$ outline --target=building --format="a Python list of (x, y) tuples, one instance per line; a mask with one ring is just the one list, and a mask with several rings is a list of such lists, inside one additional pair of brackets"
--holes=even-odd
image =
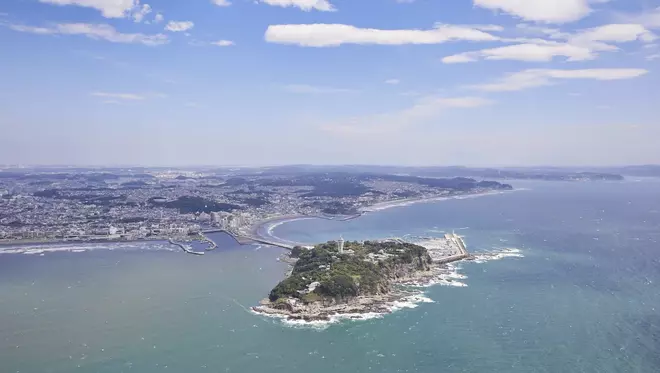
[(338, 241), (338, 252), (341, 254), (345, 253), (344, 252), (344, 248), (345, 242), (343, 238), (343, 237), (340, 236), (340, 239)]

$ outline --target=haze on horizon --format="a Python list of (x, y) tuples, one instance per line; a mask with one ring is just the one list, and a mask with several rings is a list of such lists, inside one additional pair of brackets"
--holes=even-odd
[(364, 164), (412, 165), (537, 166), (660, 164), (659, 118), (660, 0), (558, 0), (554, 1), (464, 0), (449, 2), (386, 0), (363, 2), (344, 0), (260, 0), (256, 1), (194, 0), (184, 2), (172, 0), (8, 0), (0, 4), (0, 41), (4, 45), (0, 68), (0, 164), (51, 165), (55, 164), (172, 166), (201, 165)]

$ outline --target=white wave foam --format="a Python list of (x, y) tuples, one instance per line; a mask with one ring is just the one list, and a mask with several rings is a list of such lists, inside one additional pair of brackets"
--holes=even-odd
[(261, 316), (263, 316), (280, 320), (286, 326), (297, 328), (308, 328), (320, 330), (326, 330), (330, 325), (339, 323), (343, 321), (364, 321), (372, 319), (376, 319), (384, 317), (385, 313), (377, 313), (373, 312), (367, 313), (351, 313), (330, 315), (328, 320), (316, 320), (310, 321), (295, 319), (289, 319), (287, 315), (273, 314), (266, 314), (250, 310), (251, 313)]
[(446, 197), (438, 197), (419, 199), (404, 200), (400, 201), (386, 202), (367, 207), (363, 209), (363, 211), (370, 212), (380, 211), (392, 208), (399, 207), (407, 206), (419, 203), (435, 202), (456, 199), (460, 200), (492, 195), (497, 195), (511, 192), (516, 190), (510, 191), (494, 191), (475, 194), (456, 196)]
[(524, 257), (520, 249), (514, 248), (507, 248), (500, 251), (495, 251), (486, 253), (474, 254), (474, 263), (484, 263), (490, 261), (513, 257), (520, 258)]
[(62, 243), (40, 244), (28, 245), (0, 248), (0, 254), (11, 254), (40, 255), (59, 252), (80, 253), (96, 250), (155, 250), (176, 251), (175, 249), (159, 242), (151, 241), (153, 242), (122, 242), (96, 243)]
[(417, 308), (420, 303), (434, 303), (436, 302), (427, 297), (422, 293), (420, 293), (408, 296), (396, 301), (392, 302), (387, 308), (392, 312), (407, 308), (410, 309)]
[(305, 220), (316, 219), (315, 217), (296, 217), (294, 218), (287, 218), (273, 222), (269, 223), (266, 223), (265, 230), (266, 228), (266, 234), (269, 236), (277, 238), (273, 234), (274, 229), (284, 224), (297, 221)]
[(417, 307), (421, 303), (436, 303), (433, 300), (425, 296), (423, 292), (419, 292), (414, 294), (406, 296), (398, 300), (389, 303), (383, 306), (389, 312), (346, 313), (330, 315), (328, 320), (320, 320), (308, 321), (296, 319), (289, 319), (287, 315), (269, 314), (264, 314), (250, 309), (250, 312), (257, 315), (278, 319), (286, 326), (300, 328), (310, 328), (320, 330), (327, 329), (330, 325), (339, 323), (345, 321), (363, 321), (382, 318), (386, 315), (404, 309), (412, 309)]

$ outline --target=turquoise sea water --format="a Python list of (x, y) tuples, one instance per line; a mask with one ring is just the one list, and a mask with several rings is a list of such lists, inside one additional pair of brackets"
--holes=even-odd
[(282, 225), (272, 230), (277, 237), (311, 243), (343, 236), (348, 240), (407, 235), (435, 235), (457, 229), (473, 252), (520, 248), (524, 257), (460, 265), (467, 287), (429, 287), (425, 295), (434, 301), (372, 320), (337, 323), (325, 329), (294, 327), (250, 313), (246, 308), (257, 303), (283, 275), (287, 267), (276, 260), (282, 250), (265, 246), (238, 246), (227, 237), (215, 235), (220, 249), (201, 257), (186, 255), (161, 243), (143, 243), (118, 246), (99, 245), (84, 252), (57, 252), (40, 254), (0, 254), (0, 372), (19, 372), (393, 372), (660, 372), (660, 180), (616, 183), (513, 183), (528, 190), (492, 196), (414, 205), (377, 212), (352, 221), (303, 220)]

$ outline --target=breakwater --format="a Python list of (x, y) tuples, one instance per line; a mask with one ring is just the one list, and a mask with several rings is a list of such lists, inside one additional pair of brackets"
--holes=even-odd
[(169, 239), (168, 239), (168, 242), (173, 245), (180, 247), (183, 251), (189, 254), (196, 255), (202, 255), (206, 254), (204, 252), (200, 252), (194, 251), (189, 247), (181, 243), (173, 241), (175, 240)]

